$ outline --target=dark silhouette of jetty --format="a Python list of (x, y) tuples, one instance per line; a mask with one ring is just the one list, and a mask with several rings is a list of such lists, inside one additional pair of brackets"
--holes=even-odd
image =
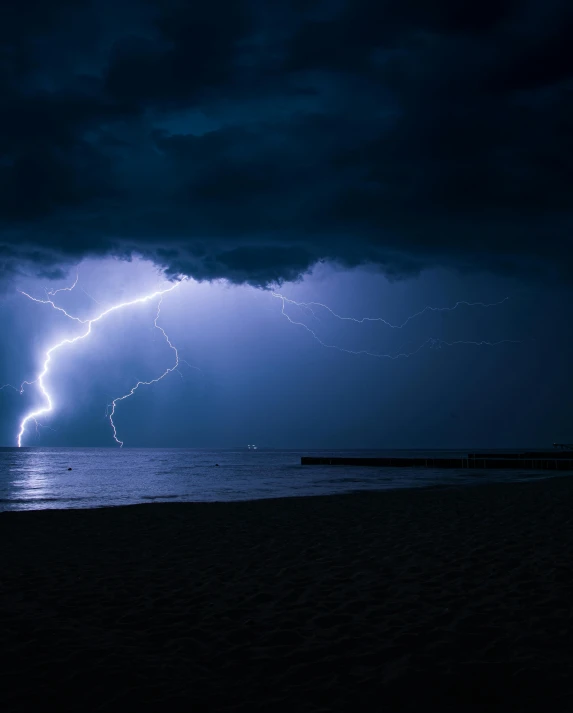
[(557, 450), (548, 452), (537, 451), (516, 453), (469, 453), (464, 457), (369, 457), (305, 456), (301, 457), (301, 465), (330, 465), (392, 467), (414, 467), (470, 469), (516, 469), (573, 471), (573, 450)]

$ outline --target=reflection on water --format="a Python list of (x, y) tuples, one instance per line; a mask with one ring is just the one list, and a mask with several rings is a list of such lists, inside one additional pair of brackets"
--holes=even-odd
[(31, 451), (26, 453), (9, 467), (12, 478), (12, 486), (17, 500), (25, 503), (29, 501), (36, 503), (59, 499), (56, 493), (52, 494), (50, 487), (50, 475), (49, 471), (53, 464), (44, 452)]
[[(303, 496), (355, 491), (472, 484), (480, 482), (518, 481), (544, 477), (554, 477), (554, 473), (531, 471), (483, 471), (333, 466), (300, 466), (301, 451), (236, 450), (216, 451), (184, 449), (140, 449), (72, 448), (68, 449), (0, 448), (0, 510), (94, 507), (150, 502), (238, 500), (292, 496)], [(342, 451), (335, 454), (342, 456), (425, 456), (422, 452), (390, 451)], [(334, 455), (333, 451), (313, 451), (313, 455)], [(438, 454), (455, 456), (460, 453), (451, 451)]]

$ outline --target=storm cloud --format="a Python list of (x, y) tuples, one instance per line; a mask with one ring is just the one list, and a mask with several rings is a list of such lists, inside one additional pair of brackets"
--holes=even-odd
[(0, 275), (27, 269), (49, 276), (86, 257), (137, 254), (153, 260), (170, 274), (262, 285), (295, 279), (321, 259), (347, 266), (373, 263), (389, 276), (412, 275), (429, 266), (570, 279), (572, 273), (573, 181), (573, 54), (566, 48), (573, 29), (573, 7), (560, 1), (462, 3), (442, 0), (429, 4), (420, 0), (277, 1), (215, 0), (196, 4), (174, 0), (49, 0), (4, 0), (0, 24)]

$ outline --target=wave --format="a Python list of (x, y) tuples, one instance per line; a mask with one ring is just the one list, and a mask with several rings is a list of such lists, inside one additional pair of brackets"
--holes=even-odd
[(31, 504), (43, 502), (60, 502), (64, 503), (72, 501), (80, 501), (94, 499), (91, 497), (80, 496), (82, 497), (68, 497), (62, 498), (62, 497), (24, 498), (0, 498), (0, 504), (4, 503), (25, 504)]

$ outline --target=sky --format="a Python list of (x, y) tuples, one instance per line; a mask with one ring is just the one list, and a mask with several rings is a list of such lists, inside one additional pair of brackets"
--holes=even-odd
[[(63, 338), (76, 336), (85, 326), (33, 298), (47, 300), (47, 292), (76, 285), (53, 296), (53, 302), (80, 319), (92, 319), (111, 305), (177, 284), (162, 300), (156, 326), (158, 299), (114, 312), (94, 325), (93, 334), (54, 353), (46, 381), (55, 408), (26, 427), (22, 445), (116, 447), (108, 406), (141, 380), (152, 380), (173, 366), (174, 344), (183, 361), (177, 369), (118, 404), (113, 420), (124, 446), (234, 447), (254, 442), (261, 446), (296, 448), (392, 448), (542, 446), (573, 439), (571, 405), (573, 226), (573, 57), (567, 48), (573, 25), (573, 10), (567, 1), (487, 1), (470, 6), (447, 0), (258, 1), (104, 0), (4, 0), (0, 30), (0, 385), (11, 384), (0, 391), (0, 445), (14, 445), (22, 419), (46, 402), (36, 384), (16, 390), (39, 375), (47, 348)], [(293, 302), (318, 302), (342, 317), (379, 318), (392, 322), (340, 320), (323, 306), (302, 307)]]

